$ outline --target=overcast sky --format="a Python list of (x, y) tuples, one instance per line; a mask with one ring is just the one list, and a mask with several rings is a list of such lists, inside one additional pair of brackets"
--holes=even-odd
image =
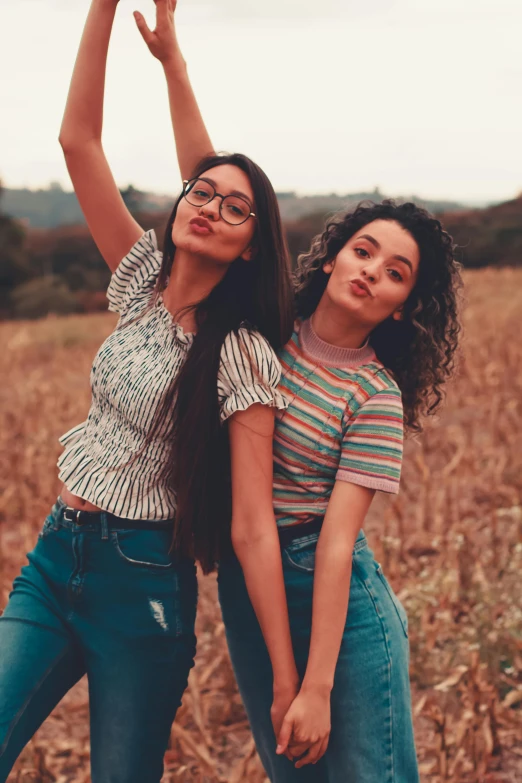
[[(266, 0), (179, 0), (177, 15), (179, 36), (195, 90), (216, 149), (246, 152), (265, 169), (277, 190), (296, 190), (302, 193), (360, 191), (379, 186), (384, 193), (483, 201), (511, 198), (522, 190), (522, 53), (522, 2), (516, 0)], [(0, 0), (0, 175), (6, 186), (46, 186), (53, 179), (70, 188), (57, 137), (73, 64), (89, 0)], [(155, 9), (152, 0), (120, 0), (109, 60), (104, 137), (106, 151), (118, 183), (165, 193), (176, 192), (179, 182), (161, 66), (150, 56), (135, 27), (132, 11), (139, 8), (152, 23)]]

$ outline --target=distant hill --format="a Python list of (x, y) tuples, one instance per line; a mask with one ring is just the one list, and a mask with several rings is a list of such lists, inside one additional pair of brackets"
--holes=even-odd
[[(65, 191), (57, 184), (53, 184), (47, 189), (36, 190), (22, 189), (3, 189), (2, 212), (21, 221), (29, 228), (54, 228), (64, 225), (80, 225), (85, 223), (84, 218), (75, 194), (71, 191)], [(170, 209), (173, 203), (173, 198), (165, 196), (144, 193), (129, 186), (121, 192), (131, 211), (139, 210), (149, 212), (165, 212)]]
[(452, 236), (459, 248), (459, 259), (468, 267), (482, 267), (494, 265), (503, 266), (522, 266), (522, 193), (518, 198), (480, 210), (449, 211), (441, 216), (444, 227)]
[[(2, 209), (4, 213), (24, 222), (29, 228), (53, 228), (63, 225), (77, 225), (85, 222), (74, 192), (66, 191), (57, 184), (53, 184), (47, 189), (34, 191), (27, 189), (5, 189), (3, 193)], [(283, 220), (288, 221), (296, 220), (307, 215), (319, 213), (326, 214), (351, 207), (360, 201), (368, 199), (382, 200), (385, 196), (377, 188), (373, 191), (341, 195), (333, 193), (326, 195), (300, 196), (293, 192), (277, 193)], [(169, 211), (173, 205), (175, 197), (142, 192), (129, 185), (122, 193), (127, 205), (134, 211), (151, 213)], [(413, 200), (434, 212), (447, 212), (466, 209), (467, 205), (449, 201), (426, 201), (415, 196), (398, 198), (402, 200)]]
[[(522, 266), (522, 193), (517, 199), (481, 209), (435, 210), (445, 229), (452, 237), (456, 246), (456, 255), (465, 267), (476, 268), (488, 266)], [(289, 249), (294, 260), (309, 248), (311, 238), (322, 231), (326, 214), (321, 210), (293, 220), (285, 220), (285, 228)], [(418, 203), (424, 203), (414, 199)]]
[(372, 191), (366, 192), (360, 192), (343, 195), (336, 194), (299, 196), (295, 193), (277, 193), (282, 217), (285, 222), (298, 220), (306, 216), (320, 214), (325, 215), (352, 208), (361, 201), (370, 200), (379, 202), (388, 197), (392, 197), (400, 201), (413, 201), (433, 213), (446, 212), (465, 209), (470, 206), (447, 200), (442, 201), (426, 200), (414, 195), (408, 196), (390, 196), (390, 194), (384, 194), (377, 188)]
[[(43, 191), (5, 191), (5, 200), (0, 186), (0, 318), (37, 318), (49, 313), (86, 312), (107, 307), (104, 294), (111, 274), (81, 217), (75, 196), (56, 187)], [(467, 267), (522, 266), (522, 196), (511, 201), (481, 209), (472, 209), (449, 202), (425, 202), (419, 199), (412, 199), (437, 213), (456, 243), (459, 258)], [(278, 193), (284, 219), (284, 226), (293, 262), (310, 247), (312, 237), (323, 230), (325, 217), (365, 199), (382, 200), (383, 194), (376, 192), (344, 195), (298, 197), (295, 193)], [(152, 196), (129, 187), (121, 193), (132, 213), (145, 229), (154, 228), (161, 244), (172, 202), (170, 197)], [(8, 212), (18, 215), (19, 220), (9, 217)], [(47, 228), (46, 222), (58, 223)]]

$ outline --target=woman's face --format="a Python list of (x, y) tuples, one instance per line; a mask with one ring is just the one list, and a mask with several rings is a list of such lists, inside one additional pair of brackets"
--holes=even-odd
[[(250, 217), (241, 225), (232, 225), (223, 220), (220, 214), (221, 197), (215, 196), (212, 201), (202, 206), (193, 206), (184, 197), (180, 201), (172, 230), (172, 240), (177, 249), (202, 257), (211, 262), (228, 264), (240, 257), (249, 261), (252, 254), (251, 246), (256, 226), (256, 218)], [(248, 176), (239, 168), (229, 163), (208, 169), (200, 175), (208, 183), (212, 184), (216, 192), (224, 196), (231, 195), (242, 196), (249, 203), (251, 212), (255, 212), (254, 195)]]
[(323, 266), (323, 270), (330, 275), (325, 293), (331, 304), (344, 310), (370, 331), (390, 316), (398, 320), (402, 318), (401, 309), (416, 283), (420, 259), (419, 249), (411, 234), (397, 222), (379, 219), (369, 223), (355, 233), (334, 259)]

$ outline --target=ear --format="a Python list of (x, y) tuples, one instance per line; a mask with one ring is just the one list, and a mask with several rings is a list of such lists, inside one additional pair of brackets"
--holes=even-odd
[(251, 245), (249, 245), (241, 255), (240, 258), (246, 262), (251, 261), (256, 251), (256, 249)]
[(335, 264), (336, 258), (333, 259), (323, 264), (322, 269), (326, 274), (331, 274), (334, 268)]
[(392, 319), (398, 321), (402, 321), (404, 318), (403, 308), (401, 307), (392, 314)]

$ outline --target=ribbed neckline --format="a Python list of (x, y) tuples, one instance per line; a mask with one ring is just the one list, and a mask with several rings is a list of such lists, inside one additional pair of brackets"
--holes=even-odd
[(342, 368), (345, 367), (357, 367), (371, 362), (376, 360), (376, 355), (368, 340), (362, 347), (356, 349), (340, 347), (327, 343), (318, 336), (314, 330), (310, 318), (302, 322), (299, 334), (301, 344), (304, 351), (309, 357), (326, 365)]

